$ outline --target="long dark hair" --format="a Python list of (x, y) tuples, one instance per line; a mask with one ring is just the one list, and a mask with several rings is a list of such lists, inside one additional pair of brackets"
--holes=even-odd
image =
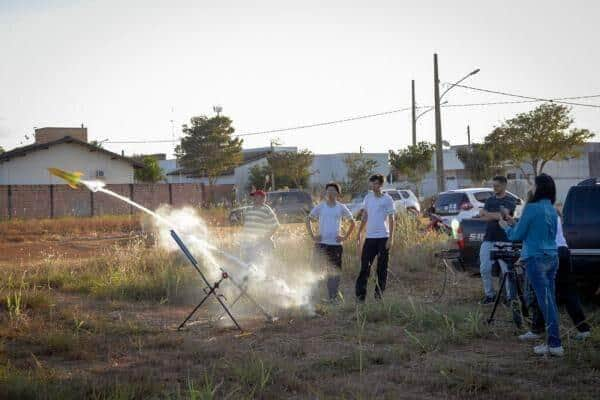
[(553, 178), (549, 175), (543, 173), (535, 177), (535, 181), (536, 189), (531, 200), (528, 202), (534, 203), (539, 201), (543, 199), (548, 199), (553, 205), (556, 200), (556, 187)]

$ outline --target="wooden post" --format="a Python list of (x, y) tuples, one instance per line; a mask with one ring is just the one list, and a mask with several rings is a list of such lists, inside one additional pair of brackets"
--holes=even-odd
[(50, 218), (54, 218), (54, 185), (50, 184), (52, 185), (49, 185), (50, 205)]
[(11, 219), (12, 215), (12, 186), (10, 185), (8, 185), (7, 196), (7, 203), (8, 219)]

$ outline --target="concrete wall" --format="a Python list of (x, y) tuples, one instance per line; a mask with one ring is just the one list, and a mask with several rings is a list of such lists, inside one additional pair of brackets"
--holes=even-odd
[[(50, 218), (66, 216), (119, 215), (138, 213), (137, 209), (122, 201), (102, 192), (93, 193), (83, 189), (74, 190), (65, 185), (9, 185), (0, 187), (0, 219), (17, 218)], [(169, 204), (175, 207), (187, 205), (199, 207), (211, 198), (214, 202), (231, 204), (233, 185), (213, 186), (211, 190), (207, 185), (187, 184), (113, 184), (105, 187), (118, 194), (128, 198), (152, 210), (163, 204)]]
[(51, 146), (47, 149), (39, 150), (29, 153), (21, 157), (16, 157), (4, 162), (0, 163), (0, 185), (57, 185), (65, 182), (61, 179), (53, 176), (47, 171), (47, 167), (54, 167), (70, 171), (79, 171), (84, 173), (85, 178), (96, 179), (96, 171), (100, 170), (104, 172), (103, 180), (107, 183), (134, 183), (134, 168), (129, 162), (119, 159), (112, 159), (110, 155), (95, 151), (74, 143), (64, 143)]

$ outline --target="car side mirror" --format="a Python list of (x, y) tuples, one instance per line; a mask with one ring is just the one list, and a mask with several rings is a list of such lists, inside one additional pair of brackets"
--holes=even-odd
[(517, 199), (516, 204), (518, 205), (522, 205), (523, 201), (521, 199)]

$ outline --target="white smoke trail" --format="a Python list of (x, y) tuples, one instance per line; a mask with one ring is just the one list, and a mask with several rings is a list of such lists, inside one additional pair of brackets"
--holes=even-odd
[[(300, 260), (289, 259), (277, 260), (271, 257), (250, 265), (229, 253), (222, 250), (210, 242), (210, 233), (205, 223), (192, 207), (174, 210), (164, 205), (155, 212), (127, 198), (105, 188), (104, 182), (83, 180), (80, 182), (93, 192), (101, 192), (119, 199), (151, 216), (159, 238), (159, 245), (171, 251), (179, 250), (170, 233), (171, 229), (177, 232), (193, 254), (201, 258), (207, 278), (211, 281), (217, 280), (225, 269), (238, 282), (243, 282), (248, 293), (272, 313), (284, 309), (300, 309), (314, 314), (313, 295), (316, 287), (323, 278), (323, 274), (312, 271)], [(239, 291), (234, 285), (223, 286), (229, 299), (237, 297)], [(221, 267), (226, 260), (227, 264), (224, 269)]]

